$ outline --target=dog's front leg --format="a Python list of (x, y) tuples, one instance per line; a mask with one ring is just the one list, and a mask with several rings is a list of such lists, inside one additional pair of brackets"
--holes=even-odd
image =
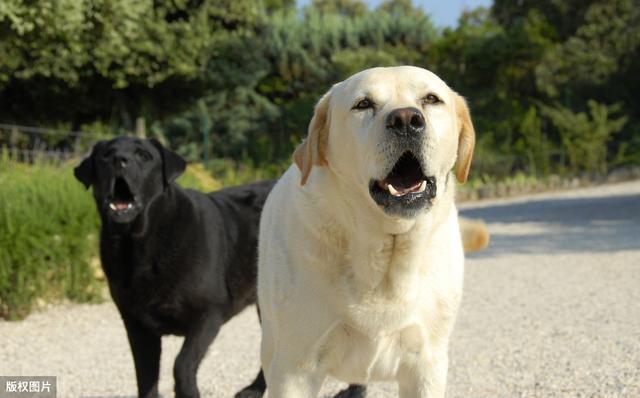
[(174, 366), (175, 390), (176, 398), (197, 398), (200, 396), (198, 391), (196, 377), (198, 368), (209, 346), (219, 332), (220, 328), (224, 321), (218, 310), (213, 313), (209, 313), (203, 316), (199, 320), (194, 322), (187, 333), (182, 347), (176, 359)]
[[(261, 367), (254, 381), (251, 384), (235, 394), (234, 398), (261, 398), (266, 390), (266, 383), (264, 373)], [(259, 321), (261, 322), (261, 315), (260, 308), (258, 304), (256, 304), (256, 308)]]
[(136, 321), (123, 315), (124, 322), (133, 356), (135, 366), (138, 390), (138, 396), (141, 398), (158, 398), (158, 386), (161, 346), (161, 337), (151, 332)]
[(398, 381), (400, 398), (444, 398), (445, 394), (447, 373), (448, 371), (448, 355), (446, 347), (435, 350), (426, 355), (423, 360), (408, 366), (403, 366), (400, 371)]
[(313, 370), (309, 369), (301, 369), (290, 361), (286, 361), (281, 357), (276, 354), (270, 365), (269, 374), (267, 381), (268, 394), (269, 398), (316, 398), (325, 378), (325, 374), (318, 369)]

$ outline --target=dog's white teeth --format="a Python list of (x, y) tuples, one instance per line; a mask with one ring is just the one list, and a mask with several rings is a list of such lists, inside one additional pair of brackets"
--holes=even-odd
[(424, 192), (426, 189), (427, 181), (425, 180), (423, 180), (419, 187), (417, 191), (419, 193)]
[(109, 202), (109, 207), (113, 210), (115, 210), (113, 211), (117, 210), (117, 208), (115, 204), (116, 203), (111, 202), (110, 204)]
[(388, 184), (388, 189), (390, 193), (394, 196), (401, 196), (401, 194), (394, 188), (392, 184)]
[(132, 203), (128, 203), (127, 205), (127, 209), (131, 209), (133, 207)]

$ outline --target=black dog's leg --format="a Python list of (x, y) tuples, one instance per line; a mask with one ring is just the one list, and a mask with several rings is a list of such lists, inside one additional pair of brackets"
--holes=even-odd
[[(253, 382), (248, 386), (244, 388), (240, 391), (234, 395), (234, 398), (261, 398), (266, 390), (266, 381), (261, 367), (259, 372)], [(256, 308), (259, 322), (261, 323), (261, 318), (260, 307), (256, 302)]]
[(158, 386), (161, 346), (161, 337), (152, 333), (139, 324), (134, 320), (130, 320), (123, 317), (127, 333), (133, 356), (136, 372), (139, 398), (158, 398)]
[(239, 392), (235, 394), (234, 398), (258, 398), (262, 397), (266, 388), (266, 383), (262, 369), (261, 368), (255, 379), (251, 384), (243, 389)]
[(347, 388), (342, 390), (335, 395), (334, 398), (364, 398), (366, 395), (366, 386), (364, 385), (351, 384)]
[(197, 371), (200, 363), (206, 353), (207, 349), (218, 333), (220, 328), (223, 324), (223, 320), (218, 311), (203, 317), (203, 319), (194, 322), (186, 336), (182, 347), (176, 359), (174, 366), (175, 390), (176, 398), (197, 398), (200, 396), (198, 391), (196, 377)]

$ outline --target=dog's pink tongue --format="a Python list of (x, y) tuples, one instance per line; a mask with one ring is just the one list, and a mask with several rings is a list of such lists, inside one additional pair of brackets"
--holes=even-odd
[(398, 181), (394, 181), (395, 183), (389, 181), (386, 179), (377, 182), (379, 187), (385, 190), (389, 189), (387, 185), (392, 184), (397, 193), (401, 195), (405, 195), (405, 194), (417, 191), (421, 186), (422, 182), (421, 180), (416, 182), (411, 185), (405, 186), (402, 185), (402, 182)]
[(125, 202), (115, 202), (115, 206), (117, 210), (126, 210), (128, 208), (129, 204)]
[(405, 187), (396, 188), (400, 193), (404, 194), (417, 191), (420, 188), (422, 181), (418, 181), (412, 185)]

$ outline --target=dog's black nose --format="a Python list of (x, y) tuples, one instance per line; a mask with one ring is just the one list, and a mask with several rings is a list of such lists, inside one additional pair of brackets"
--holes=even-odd
[(411, 107), (395, 109), (387, 115), (386, 126), (388, 130), (398, 135), (409, 136), (423, 133), (425, 128), (425, 121), (419, 109)]

